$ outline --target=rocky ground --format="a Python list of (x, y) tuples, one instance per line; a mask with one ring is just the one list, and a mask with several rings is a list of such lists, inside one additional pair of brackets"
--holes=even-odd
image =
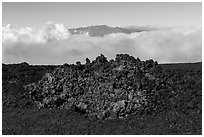
[(164, 64), (160, 65), (156, 62), (152, 60), (142, 61), (125, 54), (118, 54), (115, 59), (109, 61), (102, 55), (98, 56), (94, 61), (86, 60), (86, 64), (82, 64), (78, 61), (76, 65), (65, 64), (60, 66), (33, 66), (26, 63), (7, 65), (3, 64), (2, 71), (2, 112), (3, 116), (2, 133), (5, 134), (95, 134), (202, 134), (202, 63), (185, 64)]

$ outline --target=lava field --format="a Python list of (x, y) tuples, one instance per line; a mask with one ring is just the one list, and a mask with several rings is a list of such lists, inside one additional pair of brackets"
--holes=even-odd
[(125, 54), (117, 54), (115, 58), (108, 61), (106, 57), (102, 54), (92, 61), (87, 58), (85, 65), (78, 62), (75, 64), (51, 65), (30, 65), (26, 62), (18, 64), (2, 64), (2, 134), (7, 135), (57, 135), (66, 134), (81, 135), (85, 134), (90, 135), (170, 135), (202, 135), (202, 63), (159, 64), (155, 61), (151, 59), (144, 61)]

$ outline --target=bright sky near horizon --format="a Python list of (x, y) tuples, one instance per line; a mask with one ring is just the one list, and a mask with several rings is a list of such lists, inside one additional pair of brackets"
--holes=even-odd
[[(142, 60), (153, 59), (161, 63), (195, 62), (202, 61), (202, 2), (193, 2), (189, 3), (185, 2), (168, 2), (163, 3), (159, 2), (147, 2), (143, 3), (139, 2), (130, 3), (126, 2), (112, 3), (108, 2), (102, 3), (93, 3), (88, 2), (84, 3), (80, 2), (74, 3), (67, 2), (63, 3), (59, 2), (52, 3), (50, 2), (42, 3), (40, 2), (36, 3), (30, 2), (26, 3), (18, 2), (3, 2), (2, 7), (2, 63), (14, 63), (27, 62), (30, 64), (53, 64), (74, 63), (77, 61), (85, 61), (85, 57), (91, 60), (95, 59), (98, 55), (103, 54), (109, 59), (113, 59), (117, 53), (129, 54)], [(94, 25), (123, 26), (142, 26), (157, 28), (156, 30), (152, 30), (128, 34), (116, 33), (108, 34), (103, 37), (93, 37), (89, 36), (89, 32), (81, 32), (77, 35), (71, 35), (67, 28), (90, 26)]]
[(200, 2), (195, 3), (179, 2), (181, 3), (175, 2), (172, 3), (168, 2), (163, 3), (159, 2), (148, 2), (143, 3), (139, 2), (129, 3), (123, 3), (119, 2), (115, 3), (113, 2), (111, 3), (107, 2), (101, 3), (97, 2), (95, 3), (85, 2), (86, 3), (79, 2), (77, 3), (65, 2), (17, 2), (3, 2), (2, 7), (2, 25), (5, 26), (8, 24), (12, 24), (13, 27), (18, 28), (29, 26), (30, 27), (40, 27), (44, 25), (47, 21), (52, 21), (56, 23), (62, 23), (68, 28), (95, 25), (101, 25), (103, 24), (113, 26), (127, 26), (131, 25), (144, 26), (148, 25), (165, 26), (193, 26), (202, 27), (202, 3)]

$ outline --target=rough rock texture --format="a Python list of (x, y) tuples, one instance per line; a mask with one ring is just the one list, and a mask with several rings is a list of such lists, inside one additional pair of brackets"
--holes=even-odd
[(142, 61), (126, 54), (117, 54), (115, 60), (107, 61), (106, 57), (101, 54), (92, 62), (88, 59), (86, 59), (86, 64), (82, 65), (79, 61), (74, 65), (65, 64), (54, 69), (54, 71), (50, 73), (46, 73), (39, 82), (26, 85), (25, 90), (29, 91), (29, 95), (39, 108), (45, 107), (48, 108), (52, 108), (73, 109), (90, 117), (96, 117), (100, 119), (114, 119), (142, 113), (149, 113), (160, 110), (165, 108), (170, 101), (169, 98), (174, 91), (173, 87), (169, 85), (166, 81), (168, 78), (158, 64), (152, 60)]

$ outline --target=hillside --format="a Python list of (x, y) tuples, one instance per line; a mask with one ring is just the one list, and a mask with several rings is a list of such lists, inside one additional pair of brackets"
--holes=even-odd
[[(23, 87), (31, 83), (40, 81), (46, 83), (46, 79), (42, 81), (42, 77), (47, 73), (51, 73), (58, 77), (58, 70), (59, 72), (70, 65), (64, 63), (64, 66), (34, 66), (26, 63), (16, 64), (2, 64), (2, 75), (3, 79), (2, 84), (2, 121), (3, 119), (2, 128), (2, 133), (11, 135), (16, 134), (65, 134), (133, 134), (196, 134), (202, 134), (202, 62), (198, 63), (166, 64), (162, 64), (156, 65), (156, 68), (151, 70), (154, 75), (162, 80), (160, 84), (164, 84), (158, 89), (162, 91), (163, 88), (167, 87), (174, 92), (156, 92), (161, 100), (157, 100), (157, 104), (152, 100), (150, 104), (155, 104), (147, 113), (141, 113), (131, 114), (128, 116), (121, 119), (106, 119), (106, 120), (95, 118), (91, 118), (75, 108), (67, 109), (51, 108), (53, 109), (47, 108), (46, 102), (43, 108), (39, 109), (36, 102), (40, 101), (37, 97), (43, 97), (39, 94), (34, 96), (36, 100), (35, 103), (28, 93)], [(102, 68), (106, 70), (100, 63), (103, 59), (99, 56), (93, 63), (92, 65), (95, 66), (91, 71), (95, 71), (98, 73), (104, 74), (112, 72), (107, 69), (109, 71), (100, 71)], [(146, 81), (140, 89), (149, 88), (154, 89), (153, 81), (149, 80), (142, 75), (141, 80)], [(151, 67), (152, 61), (145, 61), (142, 65)], [(131, 68), (131, 62), (129, 65), (123, 72), (130, 72)], [(77, 65), (69, 66), (74, 68), (73, 74), (78, 71)], [(120, 55), (119, 64), (123, 57), (128, 57), (128, 63), (131, 59), (127, 56)], [(119, 87), (124, 87), (126, 82), (118, 84)], [(156, 95), (153, 91), (149, 99), (150, 99)], [(79, 70), (80, 71), (84, 69), (83, 63)], [(111, 61), (111, 65), (115, 63), (117, 68), (117, 62)], [(162, 71), (155, 71), (161, 66)], [(125, 74), (119, 74), (124, 78), (126, 78)], [(90, 73), (91, 75), (95, 75), (97, 73)], [(136, 62), (141, 61), (136, 58)], [(125, 112), (121, 112), (118, 114), (122, 114)], [(100, 61), (97, 64), (97, 59)], [(50, 107), (55, 106), (55, 103)], [(149, 71), (148, 69), (143, 72)], [(99, 67), (101, 69), (95, 69)], [(78, 66), (80, 65), (78, 61)], [(64, 75), (63, 73), (59, 75)], [(131, 83), (131, 81), (126, 81)]]

